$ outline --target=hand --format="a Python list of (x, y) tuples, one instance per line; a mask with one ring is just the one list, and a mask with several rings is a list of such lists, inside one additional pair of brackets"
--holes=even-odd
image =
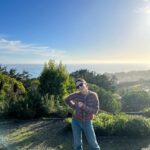
[(72, 101), (70, 101), (72, 105), (75, 105), (75, 102), (71, 100)]
[(78, 105), (80, 109), (84, 104), (82, 103), (84, 102), (78, 102)]

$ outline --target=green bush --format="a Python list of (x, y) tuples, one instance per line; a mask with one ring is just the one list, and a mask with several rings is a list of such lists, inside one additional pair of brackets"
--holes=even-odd
[(138, 136), (136, 135), (141, 136), (146, 136), (150, 135), (150, 118), (149, 120), (141, 116), (136, 116), (132, 117), (129, 117), (129, 121), (126, 123), (125, 130), (126, 132), (124, 133), (128, 136)]
[(68, 118), (64, 120), (64, 122), (66, 125), (64, 129), (68, 131), (69, 131), (73, 128), (71, 128), (71, 123), (72, 119), (70, 118)]
[(72, 114), (72, 110), (70, 109), (65, 105), (61, 105), (57, 99), (55, 99), (54, 95), (50, 95), (46, 94), (47, 95), (42, 95), (36, 90), (30, 90), (32, 91), (28, 91), (26, 95), (23, 97), (24, 96), (16, 97), (9, 97), (8, 96), (7, 101), (9, 101), (9, 105), (7, 107), (6, 112), (7, 116), (15, 118), (24, 119), (29, 119), (43, 117), (61, 117), (63, 118), (68, 116), (68, 113)]
[(51, 117), (59, 117), (63, 118), (72, 116), (73, 112), (72, 108), (71, 110), (67, 105), (64, 105), (65, 102), (61, 103), (60, 102), (58, 99), (57, 101), (53, 95), (52, 95), (49, 102), (50, 103), (49, 108), (50, 108), (49, 115)]
[(121, 101), (119, 95), (116, 94), (111, 92), (112, 91), (107, 91), (101, 88), (99, 92), (98, 91), (98, 95), (100, 100), (100, 108), (103, 110), (108, 111), (106, 112), (116, 113), (120, 112), (121, 108)]
[(20, 97), (22, 98), (20, 98), (16, 101), (15, 101), (12, 103), (11, 104), (9, 107), (7, 114), (8, 116), (12, 118), (25, 119), (30, 119), (34, 118), (36, 113), (35, 114), (35, 110), (27, 106), (29, 105), (26, 103), (26, 98)]
[(107, 130), (110, 131), (110, 134), (115, 135), (124, 135), (125, 131), (126, 123), (128, 122), (128, 118), (127, 115), (123, 114), (119, 114), (113, 117), (113, 121), (109, 122), (108, 127), (107, 125)]
[(106, 91), (106, 90), (100, 87), (95, 84), (87, 84), (89, 85), (89, 89), (97, 93), (100, 100), (100, 108), (105, 111), (109, 112), (116, 113), (120, 112), (121, 108), (121, 99), (119, 95), (115, 93), (110, 91)]
[[(134, 116), (123, 114), (123, 113), (115, 115), (110, 114), (106, 113), (101, 113), (93, 120), (93, 124), (95, 129), (96, 134), (100, 136), (104, 135), (108, 135), (108, 136), (112, 135), (117, 136), (150, 136), (150, 119), (146, 119), (145, 117), (139, 116)], [(67, 130), (70, 130), (71, 126), (70, 125), (70, 118), (69, 120), (65, 120), (66, 122), (66, 126)]]
[(0, 73), (0, 113), (1, 113), (5, 114), (11, 106), (9, 105), (13, 105), (11, 104), (15, 103), (16, 99), (20, 97), (20, 95), (24, 95), (26, 92), (26, 91), (23, 85), (20, 81), (18, 81), (15, 79), (7, 75)]
[(2, 83), (2, 87), (1, 87), (0, 91), (4, 91), (5, 93), (5, 95), (9, 95), (13, 93), (15, 93), (14, 89), (14, 85), (18, 86), (17, 87), (17, 91), (16, 92), (25, 93), (26, 91), (22, 83), (21, 82), (16, 80), (17, 79), (12, 78), (7, 75), (0, 73), (0, 83)]
[(11, 102), (8, 108), (7, 112), (8, 116), (16, 118), (25, 119), (42, 117), (43, 116), (47, 116), (50, 110), (49, 111), (50, 105), (49, 100), (47, 96), (41, 96), (41, 95), (38, 91), (34, 91), (34, 90), (32, 91), (28, 91), (27, 95), (24, 97), (19, 97), (12, 99), (12, 98), (8, 101), (12, 101)]
[(68, 116), (68, 114), (69, 110), (67, 106), (66, 107), (62, 106), (58, 106), (55, 108), (55, 112), (53, 112), (53, 116), (54, 115), (57, 117), (64, 118)]
[(96, 131), (96, 134), (99, 135), (108, 135), (109, 133), (108, 126), (113, 120), (113, 115), (103, 112), (104, 113), (101, 113), (97, 116), (96, 117), (93, 121), (94, 127)]
[(150, 93), (147, 92), (142, 90), (139, 90), (135, 91), (128, 91), (127, 94), (126, 92), (122, 98), (122, 111), (129, 112), (136, 112), (140, 111), (149, 106), (150, 106)]
[(145, 108), (143, 111), (143, 115), (146, 117), (150, 117), (150, 108)]

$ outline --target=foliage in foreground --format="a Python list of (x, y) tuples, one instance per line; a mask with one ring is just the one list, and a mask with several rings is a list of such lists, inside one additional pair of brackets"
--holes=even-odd
[[(150, 136), (150, 119), (140, 116), (135, 116), (123, 114), (111, 115), (113, 114), (103, 113), (99, 113), (95, 119), (94, 118), (93, 124), (97, 135), (101, 135), (99, 136), (106, 135), (125, 136)], [(71, 128), (71, 118), (65, 120), (66, 124), (67, 124), (66, 129), (70, 130)]]
[(148, 117), (150, 117), (150, 107), (148, 108), (146, 108), (142, 111), (143, 115), (143, 116)]
[(8, 110), (10, 106), (14, 101), (12, 100), (17, 100), (15, 99), (21, 95), (24, 95), (26, 92), (26, 90), (21, 82), (16, 80), (16, 79), (4, 74), (0, 73), (0, 113), (8, 111)]

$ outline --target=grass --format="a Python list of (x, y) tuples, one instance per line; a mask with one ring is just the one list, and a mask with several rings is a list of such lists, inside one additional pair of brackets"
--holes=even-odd
[[(0, 120), (0, 139), (1, 143), (0, 144), (0, 148), (2, 143), (5, 146), (7, 146), (7, 149), (14, 150), (27, 150), (25, 149), (34, 150), (72, 150), (72, 143), (73, 139), (72, 137), (72, 133), (73, 132), (64, 130), (65, 125), (66, 126), (65, 122), (62, 121), (64, 120), (52, 120), (46, 119), (48, 120), (32, 120), (28, 121), (12, 120)], [(150, 139), (146, 138), (142, 138), (112, 137), (103, 137), (99, 136), (101, 137), (97, 137), (99, 143), (100, 143), (102, 150), (128, 150), (126, 149), (135, 150), (150, 150)], [(88, 150), (87, 149), (88, 146), (84, 136), (84, 150)]]
[(71, 146), (71, 141), (70, 139), (72, 138), (70, 133), (67, 133), (62, 130), (63, 129), (65, 124), (64, 124), (62, 120), (50, 120), (46, 121), (42, 120), (36, 120), (34, 121), (12, 121), (12, 122), (8, 124), (4, 124), (0, 126), (1, 129), (0, 130), (4, 131), (5, 129), (5, 134), (3, 134), (5, 138), (6, 140), (7, 138), (7, 143), (9, 148), (17, 150), (29, 149), (45, 149), (49, 150), (56, 149), (64, 149), (68, 150), (72, 149)]

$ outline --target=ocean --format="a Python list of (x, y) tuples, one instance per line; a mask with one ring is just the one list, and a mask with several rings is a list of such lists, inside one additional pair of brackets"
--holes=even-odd
[[(75, 72), (76, 71), (80, 69), (88, 69), (89, 71), (93, 71), (99, 74), (110, 73), (124, 72), (135, 71), (146, 70), (150, 70), (150, 64), (69, 64), (65, 65), (69, 73)], [(31, 76), (32, 77), (37, 77), (41, 74), (43, 67), (43, 65), (41, 64), (1, 64), (2, 66), (6, 66), (8, 71), (9, 70), (12, 68), (16, 69), (17, 71), (17, 72), (21, 73), (24, 70), (28, 72)]]

